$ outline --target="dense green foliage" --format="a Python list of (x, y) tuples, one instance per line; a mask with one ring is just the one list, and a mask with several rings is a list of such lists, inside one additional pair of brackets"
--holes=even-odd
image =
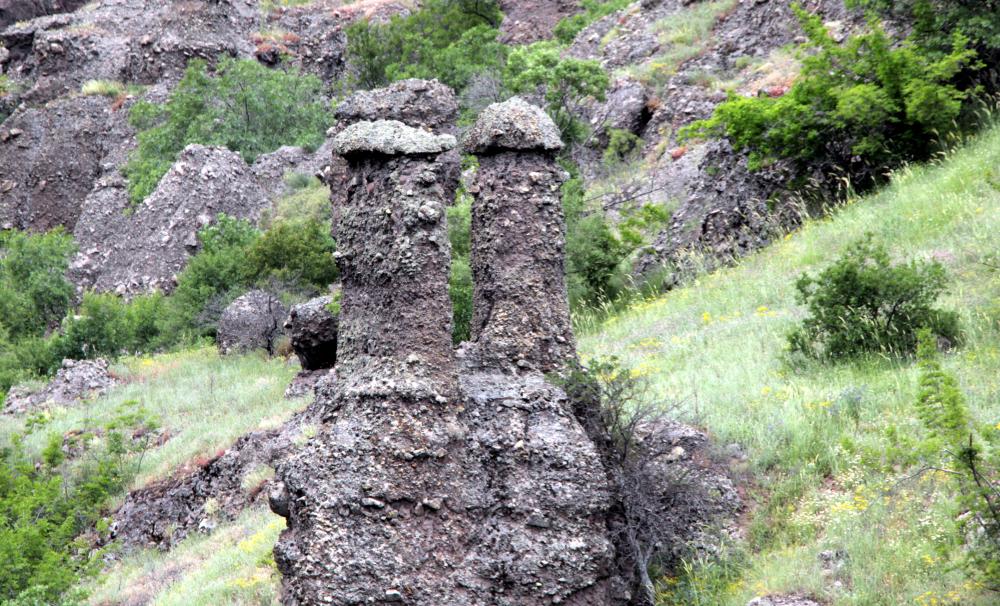
[[(100, 569), (99, 550), (94, 551), (90, 541), (80, 534), (95, 527), (100, 532), (108, 529), (100, 516), (111, 498), (123, 491), (137, 471), (135, 454), (145, 450), (156, 423), (137, 401), (124, 403), (114, 419), (104, 425), (100, 439), (93, 431), (76, 436), (76, 445), (86, 451), (87, 456), (79, 461), (67, 461), (63, 448), (63, 435), (53, 433), (39, 461), (33, 461), (25, 452), (21, 435), (10, 436), (11, 442), (0, 448), (0, 605), (75, 604), (84, 596), (71, 589), (81, 576)], [(29, 432), (37, 430), (47, 422), (41, 415), (34, 423), (29, 423)]]
[(564, 44), (570, 44), (581, 31), (594, 22), (617, 11), (625, 8), (631, 4), (631, 0), (582, 0), (580, 3), (582, 11), (561, 20), (554, 29), (554, 37)]
[(452, 260), (450, 271), (449, 292), (453, 309), (453, 340), (455, 344), (470, 340), (473, 309), (473, 284), (470, 264), (471, 242), (471, 218), (472, 198), (464, 189), (460, 189), (455, 204), (449, 207), (447, 217)]
[(25, 336), (40, 336), (49, 327), (61, 319), (68, 307), (74, 288), (65, 278), (71, 256), (75, 251), (75, 245), (69, 235), (58, 229), (44, 234), (31, 234), (23, 232), (11, 231), (0, 234), (0, 325), (8, 337), (15, 339)]
[(388, 23), (381, 24), (365, 20), (356, 21), (347, 28), (348, 41), (347, 54), (354, 69), (357, 84), (364, 88), (376, 88), (393, 81), (408, 78), (436, 78), (458, 91), (464, 89), (472, 76), (481, 72), (498, 71), (505, 61), (507, 47), (497, 41), (502, 14), (494, 0), (429, 0), (422, 3), (420, 9), (407, 14), (392, 17)]
[[(929, 435), (928, 440), (933, 451), (944, 457), (943, 464), (953, 469), (952, 478), (958, 483), (959, 504), (966, 513), (960, 517), (962, 536), (970, 537), (966, 553), (966, 562), (973, 576), (988, 587), (1000, 591), (1000, 462), (998, 444), (985, 443), (975, 429), (967, 403), (955, 377), (943, 369), (939, 360), (935, 335), (925, 329), (919, 336), (918, 354), (920, 369), (919, 390), (915, 408)], [(987, 433), (996, 437), (998, 428), (990, 428)]]
[(697, 122), (682, 131), (683, 136), (726, 136), (738, 150), (748, 151), (751, 168), (758, 168), (776, 159), (785, 158), (808, 163), (818, 163), (831, 170), (842, 170), (865, 186), (881, 178), (887, 167), (906, 161), (926, 159), (937, 149), (941, 136), (953, 130), (963, 108), (973, 91), (953, 82), (961, 71), (975, 64), (975, 51), (969, 48), (967, 38), (956, 32), (947, 53), (931, 52), (910, 40), (897, 45), (876, 21), (871, 23), (869, 31), (850, 37), (843, 45), (836, 42), (818, 17), (796, 8), (809, 40), (802, 58), (802, 72), (790, 90), (781, 97), (760, 96), (751, 98), (736, 96), (719, 105), (710, 119)]
[(602, 210), (591, 210), (578, 168), (569, 163), (563, 163), (572, 176), (562, 187), (563, 207), (567, 226), (566, 245), (566, 262), (567, 284), (571, 306), (577, 310), (617, 300), (632, 288), (630, 260), (639, 249), (646, 245), (646, 233), (657, 231), (669, 221), (669, 214), (661, 208), (649, 204), (623, 211), (617, 225), (611, 223)]
[(793, 351), (829, 358), (843, 358), (867, 353), (908, 354), (916, 350), (918, 330), (927, 329), (951, 344), (959, 340), (958, 316), (953, 312), (936, 309), (932, 306), (947, 287), (947, 278), (944, 268), (936, 261), (893, 265), (885, 248), (869, 236), (851, 246), (838, 260), (814, 277), (804, 273), (796, 283), (798, 301), (805, 306), (809, 314), (789, 336), (789, 345)]
[(319, 145), (331, 120), (331, 110), (324, 99), (322, 83), (318, 78), (283, 69), (270, 69), (255, 61), (223, 58), (213, 71), (204, 61), (194, 60), (164, 106), (140, 100), (130, 110), (130, 122), (138, 131), (138, 147), (123, 170), (129, 181), (129, 192), (132, 203), (139, 203), (154, 191), (160, 180), (186, 146), (192, 144), (223, 146), (242, 155), (245, 161), (252, 163), (258, 155), (270, 152), (283, 145), (294, 145), (312, 149)]
[(585, 60), (562, 56), (562, 47), (554, 41), (544, 41), (516, 48), (511, 52), (504, 74), (504, 83), (513, 93), (541, 93), (547, 104), (548, 112), (559, 127), (565, 142), (581, 141), (585, 133), (583, 125), (575, 118), (580, 102), (588, 96), (603, 101), (610, 77), (597, 60)]
[(0, 394), (4, 394), (15, 383), (49, 371), (53, 365), (54, 354), (44, 334), (59, 322), (68, 310), (74, 289), (65, 277), (71, 255), (76, 251), (72, 238), (59, 229), (43, 234), (33, 234), (11, 231), (0, 234)]
[(992, 0), (849, 0), (846, 4), (875, 10), (887, 16), (913, 25), (913, 38), (928, 50), (946, 54), (951, 46), (951, 37), (954, 32), (960, 32), (969, 38), (971, 47), (976, 50), (980, 63), (976, 69), (970, 70), (971, 79), (982, 83), (996, 91), (1000, 86), (1000, 2)]
[(161, 333), (158, 323), (165, 307), (164, 298), (160, 293), (136, 297), (127, 302), (114, 294), (86, 292), (77, 310), (63, 321), (61, 332), (52, 342), (53, 366), (64, 358), (75, 359), (84, 359), (100, 357), (116, 357), (123, 354), (151, 351), (161, 342)]

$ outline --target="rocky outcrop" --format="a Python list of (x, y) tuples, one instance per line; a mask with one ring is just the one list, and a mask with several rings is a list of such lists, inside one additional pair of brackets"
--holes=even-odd
[(329, 309), (334, 300), (334, 296), (321, 296), (304, 303), (292, 306), (284, 325), (285, 332), (289, 336), (292, 348), (298, 359), (303, 370), (310, 371), (333, 368), (337, 359), (338, 315)]
[(16, 22), (29, 20), (40, 16), (73, 11), (86, 4), (86, 0), (0, 0), (0, 30)]
[(101, 0), (87, 10), (41, 18), (12, 26), (0, 33), (0, 40), (11, 52), (5, 70), (22, 88), (21, 98), (29, 103), (38, 104), (78, 90), (85, 81), (97, 79), (147, 84), (178, 79), (190, 59), (201, 58), (211, 61), (225, 55), (250, 57), (254, 51), (248, 35), (257, 29), (260, 17), (257, 2), (250, 0), (217, 0), (198, 2), (170, 0), (152, 5), (144, 0)]
[(107, 150), (106, 134), (124, 128), (125, 116), (111, 109), (109, 100), (102, 97), (72, 97), (57, 101), (43, 107), (26, 109), (17, 112), (0, 126), (0, 220), (2, 228), (46, 230), (59, 226), (72, 230), (81, 214), (83, 201), (101, 172), (101, 164)]
[(217, 333), (217, 342), (220, 353), (224, 355), (236, 353), (243, 353), (262, 349), (270, 355), (274, 353), (276, 341), (281, 334), (286, 312), (285, 306), (273, 294), (260, 290), (252, 290), (238, 298), (225, 308), (220, 318)]
[(14, 386), (7, 395), (3, 412), (9, 414), (20, 414), (37, 410), (51, 406), (75, 406), (87, 399), (99, 397), (117, 384), (117, 380), (110, 374), (108, 361), (103, 359), (87, 360), (67, 360), (63, 361), (62, 366), (51, 381), (39, 389), (35, 389), (25, 386)]
[(465, 144), (467, 150), (478, 155), (480, 164), (473, 187), (471, 264), (474, 284), (474, 311), (472, 325), (472, 339), (477, 345), (484, 364), (500, 368), (511, 366), (548, 372), (559, 369), (575, 352), (566, 293), (564, 264), (565, 224), (561, 206), (560, 187), (567, 175), (556, 163), (554, 152), (562, 147), (556, 127), (542, 109), (516, 98), (487, 108), (468, 134)]
[[(325, 377), (335, 365), (337, 357), (338, 312), (331, 309), (335, 300), (335, 296), (321, 296), (304, 303), (292, 306), (284, 327), (292, 348), (300, 363), (301, 370), (286, 390), (285, 397), (300, 397), (312, 392), (318, 381)], [(339, 299), (335, 305), (339, 308)]]
[(102, 180), (88, 197), (74, 232), (80, 250), (71, 267), (71, 278), (78, 286), (130, 295), (158, 289), (167, 292), (174, 288), (176, 276), (200, 246), (197, 235), (201, 229), (215, 221), (220, 213), (256, 222), (262, 211), (270, 207), (270, 201), (249, 168), (239, 155), (226, 149), (191, 145), (185, 149), (151, 195), (134, 209), (130, 206), (125, 182), (117, 172)]
[[(526, 347), (525, 366), (493, 363), (508, 356), (480, 353), (492, 340), (466, 350), (457, 364), (450, 342), (451, 307), (447, 292), (449, 249), (444, 213), (458, 179), (443, 153), (447, 139), (414, 128), (377, 122), (346, 130), (335, 141), (349, 164), (350, 183), (337, 226), (338, 258), (343, 280), (336, 381), (329, 390), (316, 388), (317, 404), (326, 421), (315, 439), (278, 467), (279, 484), (271, 497), (272, 508), (290, 521), (274, 552), (284, 579), (284, 602), (290, 604), (403, 602), (413, 604), (611, 604), (614, 550), (604, 531), (610, 498), (598, 453), (573, 415), (564, 393), (531, 368), (555, 364), (556, 353), (571, 354), (571, 334), (566, 350)], [(546, 174), (527, 191), (502, 190), (506, 208), (528, 212), (533, 202), (542, 205), (559, 179), (550, 166), (552, 143), (548, 152), (526, 144), (528, 151), (508, 152)], [(383, 127), (436, 143), (413, 154), (379, 136)], [(501, 281), (546, 272), (546, 259), (536, 267), (522, 259), (520, 274), (491, 274), (493, 292), (512, 292)], [(493, 115), (525, 132), (550, 133), (552, 122), (524, 123), (495, 107)], [(522, 226), (494, 224), (493, 235), (509, 241), (519, 239)], [(560, 216), (546, 215), (548, 228), (561, 235)], [(554, 337), (532, 333), (538, 342), (556, 342)], [(368, 143), (358, 144), (362, 133), (371, 133)], [(480, 292), (477, 306), (489, 300)]]
[(555, 27), (561, 20), (579, 11), (581, 6), (579, 0), (500, 0), (499, 4), (504, 14), (504, 19), (501, 25), (501, 41), (510, 44), (527, 44), (541, 40), (550, 38)]
[(124, 502), (113, 514), (108, 542), (114, 541), (127, 548), (142, 547), (168, 549), (194, 532), (210, 532), (217, 524), (234, 519), (247, 507), (263, 501), (272, 485), (273, 467), (295, 450), (302, 437), (302, 428), (313, 421), (312, 411), (307, 410), (298, 414), (279, 429), (253, 432), (240, 437), (228, 450), (200, 463), (195, 470), (178, 477), (161, 480), (129, 493)]

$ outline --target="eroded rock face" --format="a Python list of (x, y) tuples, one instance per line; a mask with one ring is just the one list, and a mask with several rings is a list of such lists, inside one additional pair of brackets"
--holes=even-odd
[(51, 381), (40, 389), (31, 389), (24, 387), (13, 387), (6, 397), (4, 412), (8, 414), (19, 414), (53, 405), (60, 406), (71, 406), (80, 404), (84, 399), (98, 397), (117, 384), (117, 380), (110, 374), (108, 361), (103, 359), (89, 360), (67, 360), (63, 361), (62, 366)]
[(542, 110), (517, 98), (486, 109), (464, 143), (468, 150), (479, 154), (480, 164), (473, 187), (471, 263), (474, 281), (474, 311), (471, 336), (487, 366), (531, 368), (545, 372), (556, 370), (574, 356), (575, 348), (571, 327), (564, 274), (565, 223), (561, 207), (560, 189), (566, 174), (556, 163), (554, 153), (561, 145), (556, 127)]
[(77, 286), (127, 295), (143, 293), (158, 289), (167, 292), (174, 288), (176, 276), (199, 247), (198, 231), (215, 222), (220, 213), (256, 222), (262, 211), (270, 207), (270, 201), (250, 169), (238, 154), (225, 149), (190, 144), (180, 155), (177, 161), (148, 198), (131, 211), (125, 181), (117, 172), (100, 181), (88, 197), (74, 232), (80, 251), (71, 266), (70, 277)]
[(125, 123), (125, 117), (111, 109), (109, 100), (102, 97), (76, 97), (63, 99), (46, 106), (18, 111), (0, 126), (0, 211), (0, 225), (4, 228), (47, 230), (61, 225), (72, 231), (81, 213), (82, 203), (101, 170), (101, 162), (106, 152), (105, 134), (115, 129), (117, 123)]
[[(272, 496), (272, 507), (290, 518), (290, 525), (275, 548), (276, 561), (284, 575), (286, 604), (363, 603), (403, 597), (420, 604), (453, 603), (451, 572), (461, 561), (461, 546), (471, 527), (463, 512), (465, 504), (460, 453), (463, 430), (457, 421), (456, 372), (450, 343), (451, 305), (447, 290), (450, 255), (444, 212), (455, 184), (443, 183), (436, 152), (405, 156), (393, 142), (377, 137), (358, 147), (358, 134), (345, 133), (334, 141), (338, 152), (347, 156), (352, 177), (337, 227), (338, 259), (343, 283), (338, 340), (338, 377), (328, 401), (322, 402), (330, 421), (293, 461), (278, 469), (286, 491)], [(411, 137), (433, 136), (398, 122), (393, 128)], [(361, 122), (362, 133), (377, 124)]]
[(217, 333), (217, 340), (220, 353), (224, 354), (243, 353), (262, 349), (273, 355), (277, 338), (281, 335), (286, 313), (285, 307), (277, 297), (263, 290), (252, 290), (233, 301), (223, 312), (219, 321)]
[[(615, 603), (612, 578), (614, 550), (605, 533), (610, 496), (598, 453), (573, 415), (564, 393), (535, 371), (506, 364), (509, 351), (497, 357), (468, 348), (458, 364), (450, 344), (451, 308), (447, 287), (450, 254), (444, 212), (458, 182), (448, 153), (402, 154), (399, 146), (376, 137), (362, 146), (354, 143), (368, 125), (336, 140), (349, 165), (350, 184), (337, 221), (338, 260), (343, 279), (336, 381), (315, 390), (325, 421), (317, 436), (277, 470), (282, 486), (270, 495), (272, 509), (290, 520), (274, 552), (283, 577), (286, 604), (355, 604), (397, 602), (421, 605), (567, 604), (602, 605)], [(546, 152), (531, 151), (503, 152), (516, 169), (526, 167), (515, 155), (528, 155), (530, 165), (543, 173), (531, 189), (505, 191), (506, 209), (527, 212), (534, 202), (541, 209), (559, 180)], [(521, 237), (521, 224), (496, 225), (492, 234), (510, 241)], [(523, 273), (493, 274), (493, 289), (506, 292), (503, 279), (523, 278)], [(528, 359), (538, 367), (558, 357), (548, 350)], [(547, 226), (561, 237), (561, 215), (547, 215)], [(532, 333), (540, 343), (556, 339)], [(566, 293), (561, 281), (550, 287)]]
[(0, 29), (13, 23), (55, 13), (70, 12), (86, 4), (86, 0), (0, 0)]
[(329, 308), (333, 300), (333, 296), (321, 296), (304, 303), (292, 306), (284, 326), (286, 333), (290, 337), (291, 344), (303, 370), (312, 371), (334, 367), (337, 357), (338, 318)]

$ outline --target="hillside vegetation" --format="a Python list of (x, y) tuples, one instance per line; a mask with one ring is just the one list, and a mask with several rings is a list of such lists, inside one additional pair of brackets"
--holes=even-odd
[[(921, 447), (923, 431), (914, 406), (919, 370), (914, 360), (877, 356), (843, 363), (791, 362), (786, 347), (786, 335), (804, 315), (795, 298), (795, 281), (802, 272), (816, 273), (868, 232), (887, 246), (896, 260), (937, 259), (944, 264), (952, 280), (940, 306), (959, 312), (965, 343), (944, 357), (944, 367), (957, 375), (978, 426), (1000, 434), (1000, 276), (990, 258), (998, 252), (996, 234), (1000, 226), (1000, 129), (994, 128), (938, 164), (900, 170), (881, 193), (850, 201), (826, 219), (807, 223), (800, 231), (732, 268), (720, 270), (600, 323), (588, 323), (579, 348), (588, 357), (617, 356), (633, 375), (647, 379), (653, 397), (678, 405), (684, 416), (710, 430), (720, 446), (748, 455), (738, 467), (750, 482), (751, 509), (729, 554), (693, 563), (686, 575), (663, 580), (665, 604), (743, 604), (756, 594), (799, 591), (839, 604), (987, 604), (996, 602), (957, 568), (963, 548), (954, 523), (959, 513), (949, 481), (942, 473), (915, 474), (924, 463)], [(846, 552), (846, 562), (840, 572), (824, 574), (820, 551)]]

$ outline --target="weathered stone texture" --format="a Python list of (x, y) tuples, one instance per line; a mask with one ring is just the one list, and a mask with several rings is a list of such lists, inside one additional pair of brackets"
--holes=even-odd
[[(274, 550), (283, 577), (286, 604), (361, 604), (395, 602), (419, 605), (612, 605), (613, 548), (605, 528), (610, 494), (599, 454), (574, 416), (564, 393), (532, 369), (552, 369), (573, 353), (561, 271), (562, 224), (557, 192), (563, 176), (545, 152), (505, 153), (483, 157), (485, 218), (477, 228), (513, 247), (479, 245), (480, 277), (488, 288), (478, 293), (477, 305), (495, 302), (511, 308), (511, 315), (485, 315), (480, 346), (500, 348), (497, 353), (465, 349), (461, 379), (451, 343), (451, 308), (447, 285), (450, 255), (444, 212), (458, 182), (451, 153), (405, 155), (397, 145), (345, 145), (342, 137), (337, 146), (348, 156), (350, 180), (346, 198), (336, 210), (338, 257), (343, 283), (339, 323), (336, 380), (315, 392), (326, 423), (301, 452), (278, 468), (280, 482), (269, 496), (273, 510), (287, 517), (290, 523)], [(520, 373), (509, 373), (514, 358), (525, 360)], [(556, 240), (545, 244), (536, 241), (545, 232)], [(505, 221), (500, 214), (524, 216), (515, 222)], [(510, 271), (498, 271), (494, 264), (511, 263)], [(531, 303), (543, 309), (524, 315)], [(500, 170), (514, 171), (500, 183)], [(545, 283), (558, 268), (559, 280)]]
[[(471, 264), (474, 282), (474, 311), (472, 337), (485, 364), (535, 369), (545, 372), (557, 369), (575, 355), (564, 274), (565, 227), (559, 189), (565, 179), (565, 172), (556, 164), (550, 133), (555, 132), (555, 124), (539, 109), (527, 110), (524, 102), (516, 100), (488, 108), (465, 143), (469, 150), (483, 150), (473, 188)], [(509, 141), (509, 133), (523, 133), (521, 142)]]

